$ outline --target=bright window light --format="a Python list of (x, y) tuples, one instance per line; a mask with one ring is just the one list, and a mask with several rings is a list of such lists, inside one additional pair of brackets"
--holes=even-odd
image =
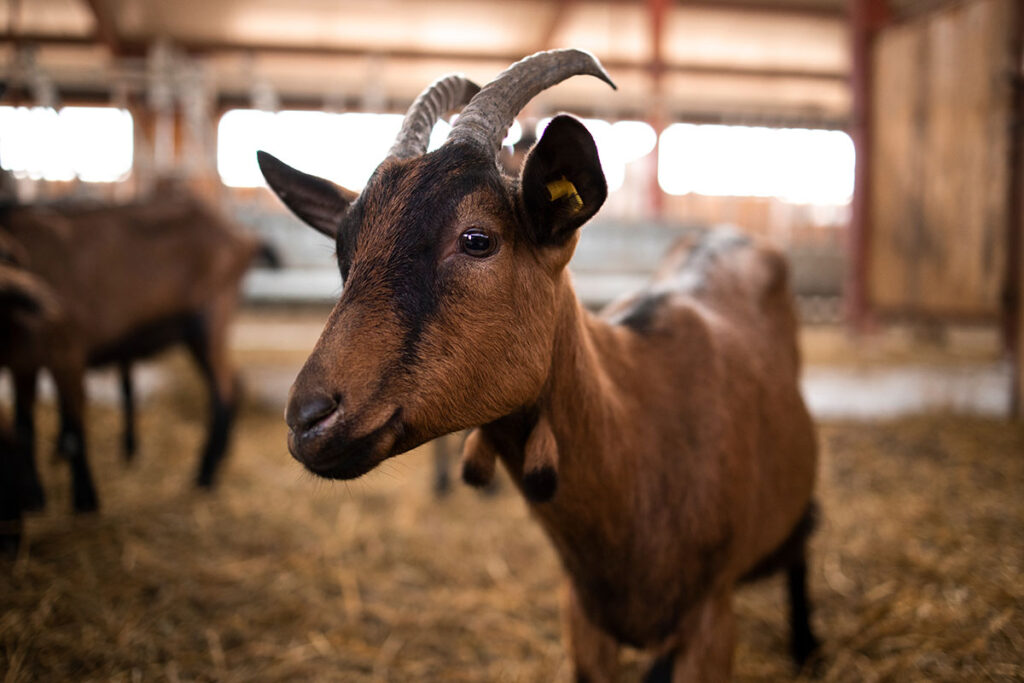
[[(217, 161), (219, 174), (226, 185), (234, 187), (263, 187), (264, 181), (256, 162), (256, 150), (263, 150), (306, 172), (326, 178), (350, 190), (358, 191), (363, 188), (374, 170), (386, 156), (401, 127), (404, 116), (397, 114), (357, 113), (333, 113), (313, 111), (282, 111), (277, 113), (239, 109), (226, 112), (218, 124)], [(451, 128), (448, 122), (439, 119), (431, 133), (427, 150), (433, 150), (443, 144)], [(510, 131), (510, 139), (517, 130), (517, 122)]]
[(64, 137), (62, 141), (69, 156), (76, 176), (83, 181), (96, 182), (109, 182), (126, 179), (132, 167), (134, 144), (132, 115), (126, 110), (95, 107), (66, 107), (61, 109), (59, 116)]
[(107, 107), (64, 107), (58, 112), (50, 108), (35, 107), (31, 108), (2, 106), (0, 110), (0, 164), (17, 177), (66, 182), (75, 178), (90, 182), (112, 182), (126, 179), (132, 167), (134, 142), (132, 116), (125, 110)]
[(522, 127), (518, 120), (514, 119), (502, 143), (503, 146), (514, 146), (522, 137)]
[(451, 125), (442, 119), (437, 121), (431, 133), (428, 143), (428, 152), (440, 147), (445, 141), (451, 129)]
[(256, 161), (256, 151), (262, 148), (269, 151), (277, 145), (274, 135), (276, 131), (274, 124), (275, 114), (256, 110), (230, 110), (222, 116), (218, 125), (217, 140), (217, 167), (222, 180), (226, 185), (234, 187), (254, 187), (262, 184), (263, 180)]
[[(651, 153), (657, 141), (657, 135), (650, 125), (641, 121), (618, 121), (614, 123), (599, 119), (591, 119), (579, 118), (594, 138), (609, 191), (613, 192), (621, 188), (624, 182), (626, 165)], [(538, 121), (536, 136), (540, 138), (552, 118), (545, 118)]]
[(842, 131), (802, 129), (785, 129), (716, 125), (674, 124), (665, 129), (660, 140), (658, 177), (661, 188), (669, 194), (678, 195), (690, 193), (718, 196), (771, 196), (795, 203), (826, 205), (847, 204), (852, 194), (854, 171), (854, 148), (850, 137)]
[(375, 168), (385, 156), (401, 125), (402, 117), (398, 115), (351, 113), (340, 114), (312, 111), (285, 111), (274, 113), (255, 110), (233, 110), (223, 114), (218, 127), (218, 170), (224, 183), (236, 187), (260, 187), (265, 183), (256, 163), (256, 151), (262, 149), (303, 171), (329, 179), (351, 190), (361, 190)]
[(653, 127), (642, 121), (635, 121), (623, 120), (612, 123), (611, 132), (617, 152), (623, 162), (628, 163), (637, 160), (652, 152), (657, 142), (657, 135)]

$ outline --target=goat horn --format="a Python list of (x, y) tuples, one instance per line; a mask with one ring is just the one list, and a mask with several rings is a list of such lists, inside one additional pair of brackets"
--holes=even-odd
[(451, 110), (466, 104), (481, 88), (460, 74), (452, 74), (439, 79), (425, 89), (416, 99), (407, 111), (402, 126), (390, 151), (389, 156), (403, 159), (416, 157), (425, 153), (433, 126), (442, 115)]
[(617, 88), (595, 56), (588, 52), (575, 49), (560, 49), (536, 53), (513, 64), (487, 85), (465, 106), (450, 132), (447, 142), (464, 143), (496, 153), (515, 117), (529, 100), (544, 90), (574, 75), (592, 75), (609, 84), (613, 89)]

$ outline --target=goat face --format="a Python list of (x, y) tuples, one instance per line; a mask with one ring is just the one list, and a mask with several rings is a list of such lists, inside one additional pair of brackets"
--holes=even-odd
[(356, 478), (383, 460), (446, 433), (488, 422), (533, 404), (547, 377), (555, 333), (556, 289), (576, 243), (577, 231), (603, 204), (608, 192), (593, 140), (582, 124), (567, 115), (555, 118), (528, 157), (518, 181), (502, 176), (491, 152), (451, 140), (437, 150), (412, 159), (385, 159), (358, 197), (326, 181), (298, 172), (262, 152), (259, 163), (270, 186), (301, 219), (335, 239), (344, 288), (319, 340), (292, 387), (286, 412), (290, 452), (312, 472), (330, 478)]

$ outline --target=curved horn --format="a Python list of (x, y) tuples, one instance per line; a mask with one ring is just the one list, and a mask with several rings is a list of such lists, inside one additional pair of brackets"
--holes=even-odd
[(425, 89), (416, 99), (407, 111), (400, 131), (389, 152), (389, 156), (403, 159), (419, 156), (426, 152), (432, 127), (442, 115), (453, 109), (466, 104), (481, 88), (460, 74), (452, 74), (439, 79)]
[(534, 54), (512, 65), (481, 90), (465, 107), (451, 130), (447, 142), (463, 142), (496, 153), (515, 117), (529, 100), (544, 90), (574, 75), (582, 74), (595, 76), (616, 89), (615, 85), (597, 59), (590, 52), (574, 49), (559, 49)]

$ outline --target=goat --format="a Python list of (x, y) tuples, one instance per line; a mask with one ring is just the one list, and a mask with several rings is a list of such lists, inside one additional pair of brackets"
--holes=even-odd
[[(52, 324), (53, 320), (62, 314), (62, 309), (56, 300), (56, 294), (48, 286), (33, 275), (24, 271), (24, 265), (30, 260), (24, 249), (0, 229), (0, 263), (4, 268), (0, 282), (0, 312), (3, 316), (0, 322), (8, 343), (16, 334), (22, 337), (43, 334), (37, 330), (32, 334), (27, 331), (26, 326), (37, 327), (42, 324)], [(118, 364), (120, 384), (124, 414), (123, 453), (126, 462), (133, 460), (136, 448), (134, 385), (132, 379), (132, 368), (129, 360)], [(46, 301), (47, 315), (42, 317), (26, 318), (26, 311), (30, 309), (37, 313), (42, 312), (42, 301)], [(8, 358), (11, 352), (0, 350), (0, 358)], [(0, 182), (9, 177), (7, 173), (0, 171)], [(1, 213), (10, 206), (0, 209)]]
[[(19, 264), (24, 257), (23, 251), (0, 234), (0, 357), (7, 354), (6, 348), (12, 341), (15, 330), (44, 325), (63, 313), (52, 291), (36, 277), (22, 269)], [(26, 479), (22, 469), (26, 462), (23, 456), (23, 444), (19, 444), (5, 411), (0, 411), (0, 555), (14, 554), (17, 550), (21, 534), (22, 495), (19, 485)]]
[(797, 387), (798, 351), (785, 263), (777, 252), (738, 236), (712, 233), (650, 287), (596, 317), (581, 306), (566, 268), (582, 227), (603, 205), (608, 191), (593, 138), (579, 121), (565, 114), (552, 119), (515, 180), (500, 173), (494, 157), (515, 114), (537, 93), (578, 73), (613, 83), (593, 55), (573, 49), (535, 54), (513, 65), (469, 100), (441, 148), (426, 154), (426, 138), (438, 115), (463, 103), (474, 88), (455, 75), (434, 83), (410, 108), (397, 141), (359, 195), (291, 168), (264, 152), (257, 156), (268, 185), (298, 217), (335, 239), (344, 288), (314, 348), (292, 386), (285, 414), (289, 450), (309, 471), (326, 478), (350, 480), (442, 433), (476, 427), (466, 444), (463, 478), (483, 484), (500, 459), (554, 545), (568, 576), (565, 609), (566, 634), (577, 680), (604, 681), (613, 675), (620, 643), (648, 649), (657, 656), (649, 677), (685, 681), (721, 681), (730, 675), (734, 633), (731, 598), (739, 581), (785, 568), (790, 578), (792, 653), (802, 663), (815, 649), (805, 585), (805, 540), (810, 530), (816, 462), (815, 431)]
[(118, 363), (121, 368), (126, 411), (125, 454), (133, 451), (134, 437), (129, 363), (177, 343), (184, 343), (196, 362), (210, 391), (210, 426), (196, 479), (198, 486), (211, 487), (226, 450), (236, 404), (236, 384), (227, 349), (229, 323), (237, 302), (239, 280), (262, 245), (193, 196), (180, 193), (122, 206), (8, 206), (0, 216), (0, 232), (25, 253), (25, 269), (52, 288), (63, 314), (42, 324), (16, 325), (0, 359), (0, 366), (10, 367), (14, 379), (16, 435), (26, 451), (22, 492), (25, 509), (41, 508), (45, 498), (35, 470), (33, 408), (38, 370), (48, 368), (57, 386), (61, 423), (58, 450), (71, 464), (74, 508), (78, 511), (96, 510), (98, 501), (87, 462), (83, 425), (85, 398), (82, 383), (86, 368)]

